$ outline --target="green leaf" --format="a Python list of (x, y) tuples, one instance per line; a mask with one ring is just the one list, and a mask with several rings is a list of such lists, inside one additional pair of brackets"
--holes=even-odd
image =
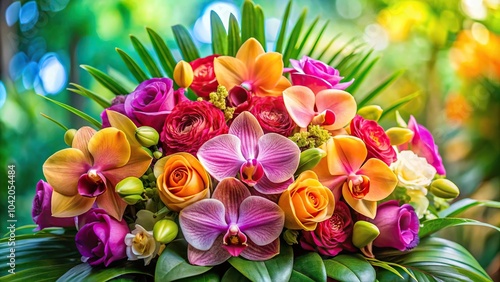
[(419, 232), (419, 237), (422, 238), (432, 234), (444, 228), (449, 227), (455, 226), (466, 225), (483, 226), (492, 228), (500, 232), (500, 228), (487, 223), (486, 223), (471, 219), (459, 218), (452, 218), (448, 217), (446, 218), (440, 218), (424, 221), (421, 226)]
[(152, 77), (163, 77), (163, 76), (155, 62), (152, 57), (141, 42), (134, 36), (130, 34), (130, 38), (132, 42), (134, 48), (141, 58), (141, 59), (144, 63), (146, 67), (149, 71)]
[(317, 282), (326, 281), (327, 277), (325, 266), (321, 258), (318, 253), (310, 252), (306, 254), (298, 257), (294, 261), (293, 269), (290, 281), (306, 281)]
[(254, 5), (251, 1), (247, 0), (243, 3), (242, 11), (241, 26), (241, 41), (244, 42), (250, 38), (253, 37), (254, 33), (255, 23), (255, 16)]
[(231, 265), (237, 270), (249, 279), (253, 281), (288, 281), (291, 275), (293, 266), (293, 252), (292, 247), (282, 243), (280, 247), (280, 253), (271, 259), (264, 261), (252, 261), (237, 257), (233, 257), (228, 260)]
[(228, 55), (231, 56), (235, 56), (237, 52), (241, 45), (241, 40), (240, 36), (239, 25), (234, 15), (232, 13), (229, 18), (228, 37)]
[(327, 276), (333, 279), (340, 281), (357, 282), (355, 281), (364, 282), (375, 281), (375, 271), (373, 267), (362, 256), (358, 255), (339, 255), (330, 259), (324, 260), (324, 264), (326, 269)]
[(167, 245), (167, 246), (157, 261), (155, 275), (155, 281), (168, 281), (195, 276), (209, 271), (212, 267), (198, 266), (191, 265), (187, 260), (187, 242), (182, 239), (174, 241)]
[(381, 119), (382, 119), (387, 116), (394, 111), (395, 111), (405, 104), (409, 102), (415, 98), (420, 95), (420, 92), (415, 92), (415, 93), (408, 95), (402, 98), (397, 100), (390, 106), (385, 109), (384, 110), (380, 118)]
[(251, 281), (242, 274), (237, 270), (233, 267), (230, 267), (225, 273), (222, 278), (221, 282), (246, 282)]
[(333, 44), (341, 35), (342, 34), (337, 34), (337, 35), (333, 37), (323, 49), (319, 56), (317, 57), (319, 61), (324, 56)]
[(212, 47), (213, 52), (214, 54), (225, 55), (227, 54), (227, 48), (228, 40), (225, 28), (219, 16), (216, 12), (212, 10), (210, 14), (211, 24)]
[(51, 121), (60, 127), (64, 130), (66, 131), (69, 129), (61, 123), (56, 120), (53, 118), (43, 113), (40, 113), (40, 115), (47, 119)]
[(319, 20), (319, 17), (316, 17), (316, 18), (312, 23), (306, 32), (303, 38), (302, 38), (300, 42), (301, 42), (299, 46), (293, 50), (292, 54), (291, 54), (290, 58), (297, 59), (304, 47), (313, 31)]
[(307, 9), (304, 9), (301, 14), (299, 18), (295, 24), (289, 37), (287, 45), (283, 54), (283, 61), (286, 67), (290, 64), (289, 60), (293, 52), (297, 45), (297, 43), (299, 39), (302, 28), (304, 24), (307, 13)]
[(175, 281), (178, 282), (217, 282), (221, 281), (221, 279), (217, 273), (213, 271), (209, 271), (199, 275), (181, 279)]
[(140, 83), (148, 79), (149, 78), (145, 72), (142, 69), (129, 55), (119, 48), (115, 48), (115, 49), (118, 53), (127, 67), (138, 83)]
[(325, 23), (317, 36), (315, 41), (313, 45), (309, 51), (307, 55), (311, 57), (313, 56), (313, 53), (316, 49), (329, 23), (329, 21), (328, 19)]
[(327, 63), (329, 65), (331, 65), (336, 59), (338, 57), (344, 52), (345, 52), (346, 48), (348, 48), (356, 39), (357, 38), (352, 38), (348, 41), (338, 50), (333, 55)]
[(92, 117), (85, 113), (75, 108), (63, 103), (49, 98), (45, 96), (39, 95), (37, 95), (63, 108), (69, 111), (85, 120), (96, 127), (98, 129), (102, 128), (102, 124)]
[(158, 57), (160, 63), (165, 71), (169, 77), (173, 77), (173, 71), (176, 65), (176, 62), (170, 50), (160, 36), (153, 30), (149, 28), (146, 28), (154, 49)]
[(109, 281), (124, 275), (134, 275), (134, 277), (143, 276), (154, 276), (149, 271), (144, 265), (142, 261), (131, 262), (129, 261), (121, 260), (120, 262), (114, 263), (112, 267), (96, 266), (91, 266), (87, 263), (82, 263), (73, 267), (57, 280), (58, 282), (73, 281)]
[(382, 268), (392, 273), (402, 279), (404, 279), (404, 277), (393, 267), (388, 263), (386, 262), (376, 260), (372, 261), (370, 259), (370, 263), (373, 266)]
[(276, 43), (275, 50), (277, 52), (281, 53), (283, 49), (283, 45), (285, 40), (286, 33), (286, 29), (291, 9), (291, 5), (292, 1), (290, 0), (287, 5), (282, 19), (281, 24)]
[(267, 50), (265, 35), (265, 23), (264, 14), (262, 8), (258, 5), (257, 4), (254, 8), (254, 25), (255, 23), (254, 32), (254, 36), (261, 44), (264, 50)]
[(378, 95), (404, 73), (404, 71), (397, 71), (381, 83), (373, 90), (358, 103), (358, 108), (360, 108), (364, 106)]
[(97, 103), (103, 108), (107, 108), (111, 106), (111, 102), (106, 99), (102, 97), (98, 94), (77, 84), (73, 83), (70, 83), (70, 85), (76, 88), (78, 89), (76, 89), (68, 88), (68, 90), (75, 93), (91, 99)]
[(500, 202), (495, 201), (483, 200), (478, 200), (467, 198), (466, 198), (452, 204), (446, 209), (440, 212), (439, 211), (439, 216), (442, 217), (451, 217), (456, 216), (461, 213), (469, 209), (470, 208), (477, 206), (482, 206), (496, 208), (500, 208)]
[(180, 25), (176, 25), (171, 27), (176, 41), (178, 45), (184, 59), (188, 62), (190, 62), (200, 57), (197, 49), (195, 45), (191, 36), (188, 31), (184, 26)]
[(122, 95), (130, 93), (125, 89), (116, 81), (108, 75), (97, 69), (93, 67), (86, 65), (80, 65), (80, 66), (96, 79), (101, 85), (108, 89), (113, 93), (116, 95)]
[(366, 63), (373, 52), (373, 48), (372, 50), (370, 50), (361, 58), (357, 64), (353, 65), (352, 70), (352, 72), (348, 73), (342, 73), (346, 78), (345, 80), (355, 79), (362, 70), (364, 64)]
[[(468, 251), (460, 245), (456, 243), (442, 238), (431, 237), (422, 240), (418, 246), (409, 252), (404, 253), (397, 250), (387, 250), (377, 253), (377, 259), (398, 264), (407, 269), (419, 281), (472, 281), (477, 282), (488, 281), (492, 281), (485, 271)], [(377, 274), (377, 278), (381, 281), (400, 281), (394, 274), (387, 272), (381, 271), (383, 278)], [(405, 274), (407, 281), (411, 281), (410, 277)]]

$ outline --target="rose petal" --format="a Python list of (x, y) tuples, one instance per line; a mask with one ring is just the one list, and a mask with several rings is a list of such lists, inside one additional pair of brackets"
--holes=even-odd
[(91, 166), (86, 161), (85, 154), (80, 150), (72, 148), (69, 148), (58, 151), (48, 158), (43, 165), (43, 172), (47, 181), (53, 188), (53, 190), (66, 196), (75, 196), (78, 192), (77, 187), (80, 176), (86, 173)]
[(216, 238), (214, 245), (208, 250), (206, 251), (199, 250), (188, 244), (188, 259), (190, 263), (194, 265), (207, 266), (214, 266), (220, 264), (224, 262), (231, 257), (231, 256), (227, 250), (223, 248), (222, 239), (223, 235), (221, 235)]
[(77, 131), (73, 139), (72, 146), (73, 148), (78, 149), (84, 153), (86, 160), (87, 163), (93, 163), (93, 160), (88, 149), (88, 145), (89, 141), (91, 138), (96, 132), (93, 128), (86, 126), (84, 126)]
[(225, 135), (220, 135), (204, 143), (198, 151), (197, 155), (200, 162), (211, 175), (218, 180), (221, 180), (226, 177), (233, 177), (237, 175), (241, 166), (245, 161), (245, 159), (241, 153), (241, 141), (236, 136), (229, 134), (223, 134)]
[(254, 186), (255, 190), (260, 193), (268, 195), (271, 194), (277, 194), (281, 193), (286, 190), (288, 186), (292, 183), (293, 183), (293, 176), (288, 179), (282, 182), (277, 183), (270, 181), (268, 177), (265, 174)]
[(325, 126), (326, 129), (331, 130), (335, 130), (343, 127), (349, 123), (356, 115), (357, 105), (355, 100), (353, 96), (345, 91), (333, 89), (329, 89), (327, 90), (322, 90), (316, 94), (316, 104), (318, 112), (322, 112), (326, 110), (332, 110), (335, 114), (335, 122), (331, 125)]
[(241, 141), (241, 151), (245, 160), (254, 159), (256, 158), (258, 142), (260, 137), (264, 135), (263, 131), (256, 118), (249, 112), (243, 112), (234, 119), (229, 129), (229, 133), (238, 137)]
[[(185, 208), (179, 213), (179, 222), (184, 236), (187, 242), (197, 249), (202, 251), (206, 251), (210, 249), (219, 235), (226, 232), (228, 226), (225, 220), (225, 209), (223, 204), (219, 200), (213, 199), (204, 199)], [(222, 239), (221, 242), (217, 244), (222, 244)]]
[(249, 191), (244, 184), (235, 178), (224, 178), (217, 186), (213, 194), (212, 198), (218, 200), (222, 202), (225, 208), (225, 216), (227, 224), (237, 223), (238, 219), (239, 209), (242, 202), (251, 195)]
[(342, 192), (344, 199), (349, 205), (349, 206), (357, 212), (363, 215), (372, 219), (375, 218), (377, 209), (377, 202), (373, 201), (370, 201), (363, 199), (358, 200), (353, 198), (346, 184), (345, 183), (342, 189)]
[(366, 159), (367, 153), (366, 147), (362, 140), (356, 137), (350, 136), (342, 136), (333, 137), (327, 141), (326, 146), (328, 167), (331, 175), (347, 175), (358, 170)]
[(282, 182), (292, 177), (298, 166), (300, 157), (300, 150), (294, 142), (285, 137), (275, 133), (268, 133), (260, 138), (258, 142), (258, 151), (259, 153), (257, 159), (262, 165), (266, 176), (268, 177), (270, 181), (277, 183)]
[(52, 216), (57, 217), (72, 217), (77, 216), (86, 212), (91, 209), (94, 203), (96, 198), (92, 198), (84, 197), (78, 194), (70, 197), (60, 194), (53, 190), (51, 202), (52, 200), (51, 210)]
[(235, 58), (227, 56), (222, 56), (214, 59), (214, 71), (218, 82), (229, 90), (233, 88), (234, 86), (239, 85), (245, 81), (248, 77), (248, 73), (247, 66), (241, 61)]
[(364, 199), (371, 201), (379, 201), (385, 198), (391, 194), (394, 190), (398, 182), (396, 175), (392, 171), (384, 162), (378, 159), (372, 158), (367, 161), (357, 173), (359, 175), (363, 175), (367, 176), (370, 180), (370, 185), (368, 194), (365, 195)]
[(279, 81), (282, 76), (283, 66), (282, 55), (275, 52), (271, 52), (259, 55), (256, 60), (253, 72), (253, 84), (261, 87), (264, 89), (272, 89)]
[(119, 221), (121, 221), (125, 210), (127, 206), (127, 203), (123, 201), (117, 193), (113, 189), (109, 189), (109, 185), (104, 193), (97, 197), (96, 202), (98, 207), (104, 210), (111, 216)]
[(275, 240), (269, 244), (262, 246), (258, 246), (253, 243), (254, 242), (249, 241), (247, 248), (241, 253), (241, 256), (249, 260), (254, 261), (260, 261), (267, 260), (275, 256), (280, 253), (280, 248), (279, 239)]
[[(253, 38), (250, 38), (242, 44), (238, 51), (236, 55), (236, 59), (237, 59), (243, 63), (249, 71), (249, 73), (254, 73), (254, 67), (256, 60), (258, 56), (265, 53), (265, 52), (259, 41)], [(219, 80), (218, 77), (217, 75), (217, 80)]]
[(283, 91), (283, 97), (286, 108), (291, 117), (294, 121), (299, 127), (306, 128), (309, 124), (313, 118), (315, 114), (314, 108), (315, 104), (315, 96), (313, 92), (309, 88), (302, 86), (292, 86)]

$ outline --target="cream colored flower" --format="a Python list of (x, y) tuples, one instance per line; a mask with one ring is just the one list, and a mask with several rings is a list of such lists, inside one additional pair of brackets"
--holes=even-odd
[(418, 157), (414, 152), (407, 150), (399, 152), (397, 161), (391, 165), (391, 167), (396, 175), (398, 179), (398, 186), (404, 187), (408, 189), (414, 190), (418, 190), (422, 191), (425, 196), (427, 193), (427, 189), (436, 173), (436, 169), (428, 163), (426, 159), (422, 157)]
[(127, 247), (126, 252), (129, 260), (133, 260), (144, 259), (145, 265), (148, 265), (152, 259), (157, 255), (160, 247), (160, 243), (155, 241), (152, 231), (148, 231), (138, 224), (136, 224), (134, 230), (130, 233), (126, 235), (125, 239), (125, 243)]

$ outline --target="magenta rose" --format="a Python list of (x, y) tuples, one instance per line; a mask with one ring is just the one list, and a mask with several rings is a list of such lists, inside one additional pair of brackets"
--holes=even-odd
[(314, 231), (303, 231), (302, 236), (300, 240), (300, 244), (303, 249), (310, 251), (315, 251), (322, 255), (331, 256), (335, 256), (343, 250), (353, 252), (356, 250), (351, 241), (352, 236), (353, 222), (349, 207), (345, 203), (338, 201), (335, 206), (335, 210), (331, 218), (325, 221), (319, 223)]
[(249, 111), (256, 117), (264, 132), (264, 133), (268, 133), (272, 132), (288, 137), (291, 135), (296, 126), (296, 125), (288, 113), (283, 101), (283, 97), (254, 97), (252, 100), (253, 108)]
[(200, 58), (193, 61), (189, 63), (192, 67), (194, 76), (193, 81), (190, 87), (195, 93), (198, 96), (203, 98), (208, 99), (211, 92), (216, 92), (217, 90), (218, 83), (215, 76), (214, 69), (214, 59), (220, 55), (211, 55), (204, 58)]
[(375, 224), (380, 230), (380, 235), (374, 240), (373, 245), (377, 247), (385, 247), (394, 248), (403, 251), (411, 249), (417, 246), (419, 242), (418, 231), (419, 233), (419, 221), (414, 209), (411, 205), (407, 204), (400, 206), (396, 200), (392, 200), (380, 204), (377, 208), (377, 215), (371, 222)]
[(340, 76), (339, 71), (336, 69), (318, 60), (313, 59), (307, 56), (303, 56), (300, 60), (289, 59), (293, 68), (290, 72), (293, 85), (300, 85), (308, 87), (315, 93), (325, 89), (335, 89), (344, 90), (353, 83), (353, 79), (349, 82), (339, 83), (344, 77)]
[(226, 124), (224, 114), (212, 104), (206, 101), (184, 101), (176, 106), (166, 119), (161, 135), (161, 139), (164, 149), (167, 154), (178, 152), (187, 152), (195, 155), (200, 147), (207, 141), (218, 135), (228, 133), (228, 127)]
[(102, 209), (93, 209), (78, 217), (79, 230), (76, 235), (75, 238), (77, 248), (86, 261), (92, 266), (103, 264), (107, 266), (113, 262), (127, 257), (126, 252), (126, 246), (124, 240), (125, 237), (130, 231), (125, 220), (118, 221), (109, 215)]
[(36, 231), (41, 230), (48, 227), (75, 227), (75, 217), (61, 218), (53, 217), (51, 211), (51, 201), (53, 189), (46, 181), (40, 180), (37, 184), (35, 198), (34, 196), (32, 207), (32, 216), (33, 220), (37, 226)]
[[(411, 143), (400, 146), (400, 150), (411, 150), (420, 157), (424, 157), (430, 165), (431, 164), (435, 169), (437, 173), (441, 175), (445, 175), (446, 171), (444, 167), (443, 162), (438, 150), (438, 146), (436, 145), (433, 137), (429, 130), (423, 126), (418, 124), (413, 116), (410, 117), (408, 124), (408, 128), (414, 132), (414, 136), (410, 142)], [(411, 144), (411, 148), (409, 148), (409, 144)]]
[(351, 135), (355, 136), (361, 139), (365, 143), (368, 152), (367, 159), (372, 158), (376, 158), (381, 160), (388, 165), (392, 163), (397, 160), (397, 154), (393, 147), (391, 146), (389, 138), (382, 127), (376, 122), (372, 120), (367, 120), (362, 117), (358, 115), (350, 122), (350, 127)]

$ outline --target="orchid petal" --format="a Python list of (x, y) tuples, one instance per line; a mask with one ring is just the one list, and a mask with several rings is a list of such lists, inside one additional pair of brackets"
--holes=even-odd
[(108, 117), (109, 122), (111, 126), (118, 129), (123, 132), (126, 136), (129, 143), (131, 147), (142, 147), (135, 136), (137, 127), (128, 117), (116, 111), (106, 110), (106, 113)]
[(219, 183), (214, 192), (212, 198), (218, 200), (222, 202), (225, 208), (225, 215), (226, 221), (229, 225), (238, 222), (238, 215), (240, 206), (245, 199), (251, 196), (249, 191), (244, 184), (235, 178), (225, 178)]
[(88, 145), (89, 141), (91, 138), (96, 132), (97, 131), (92, 128), (87, 126), (84, 126), (77, 131), (73, 139), (72, 146), (74, 148), (79, 150), (83, 152), (85, 156), (86, 162), (90, 164), (93, 163), (93, 159), (88, 149)]
[(258, 150), (259, 154), (257, 160), (261, 163), (266, 176), (268, 177), (270, 181), (277, 183), (282, 182), (292, 177), (298, 166), (300, 158), (300, 150), (294, 142), (285, 137), (275, 133), (268, 133), (260, 138), (258, 142)]
[[(326, 157), (321, 159), (318, 165), (312, 169), (316, 174), (319, 180), (324, 186), (328, 188), (333, 192), (335, 199), (340, 199), (341, 195), (341, 188), (344, 183), (347, 179), (347, 175), (340, 175), (332, 176), (328, 168), (328, 161)], [(323, 144), (322, 150), (323, 148), (326, 152), (326, 149)]]
[(124, 166), (106, 170), (102, 172), (108, 180), (114, 186), (120, 181), (127, 177), (140, 177), (146, 172), (150, 165), (152, 161), (152, 157), (141, 147), (132, 148), (130, 158)]
[(318, 112), (322, 112), (326, 110), (332, 110), (335, 114), (335, 123), (324, 127), (328, 130), (333, 130), (341, 128), (348, 124), (356, 115), (357, 105), (355, 100), (353, 96), (345, 91), (334, 89), (328, 89), (320, 91), (316, 95), (316, 104)]
[(99, 171), (103, 171), (105, 170), (123, 166), (127, 163), (130, 157), (130, 146), (123, 132), (115, 128), (105, 128), (97, 132), (90, 140), (88, 144), (89, 153), (94, 157), (94, 163), (93, 167)]
[(223, 248), (223, 235), (221, 235), (216, 238), (215, 242), (209, 250), (205, 251), (199, 250), (195, 248), (191, 245), (188, 245), (188, 259), (190, 263), (194, 265), (207, 266), (214, 266), (222, 263), (229, 259), (231, 256), (227, 250)]
[(285, 181), (276, 183), (269, 180), (269, 179), (265, 174), (258, 182), (258, 183), (254, 185), (255, 190), (260, 193), (268, 195), (271, 194), (277, 194), (281, 193), (287, 189), (289, 185), (293, 183), (293, 177), (291, 177)]
[[(202, 251), (207, 251), (213, 246), (216, 239), (221, 233), (225, 233), (228, 226), (225, 220), (225, 209), (223, 204), (219, 200), (213, 199), (204, 199), (182, 209), (179, 215), (179, 222), (185, 238), (187, 242), (195, 248)], [(215, 245), (222, 245), (222, 240)]]
[(229, 90), (233, 88), (234, 86), (239, 85), (243, 82), (248, 78), (248, 73), (247, 66), (241, 61), (235, 58), (227, 56), (222, 56), (214, 59), (214, 71), (217, 80), (219, 84), (224, 86)]
[(51, 201), (51, 212), (53, 217), (72, 217), (80, 215), (86, 212), (91, 209), (94, 203), (96, 198), (92, 198), (84, 197), (78, 194), (69, 197), (59, 193), (53, 190)]
[(258, 151), (257, 146), (259, 138), (264, 135), (263, 131), (260, 125), (255, 117), (248, 111), (244, 111), (234, 119), (229, 129), (228, 133), (237, 136), (241, 141), (241, 151), (245, 160), (255, 159)]
[(302, 86), (292, 86), (283, 91), (283, 97), (285, 106), (290, 116), (299, 127), (306, 128), (309, 124), (313, 118), (315, 114), (314, 108), (315, 104), (315, 96), (313, 92), (309, 88)]
[(250, 196), (241, 203), (238, 222), (238, 225), (243, 233), (245, 233), (251, 241), (260, 246), (269, 244), (278, 238), (283, 228), (285, 216), (284, 213), (278, 205), (266, 199), (256, 196)]
[(305, 86), (309, 88), (316, 94), (321, 91), (326, 89), (330, 89), (332, 87), (330, 83), (323, 79), (315, 76), (301, 73), (291, 73), (291, 75), (290, 75), (293, 85), (296, 85)]
[[(238, 51), (236, 55), (236, 59), (237, 59), (243, 63), (249, 71), (249, 73), (254, 73), (255, 62), (258, 56), (265, 53), (265, 52), (259, 41), (253, 38), (250, 38), (242, 44)], [(218, 81), (218, 75), (217, 78)]]
[(111, 190), (109, 186), (104, 193), (97, 197), (96, 202), (98, 207), (104, 210), (111, 216), (121, 222), (122, 217), (127, 206), (127, 203), (123, 201), (117, 193), (112, 188)]
[(245, 159), (241, 153), (241, 141), (236, 136), (229, 134), (225, 134), (214, 137), (203, 144), (198, 151), (197, 156), (200, 162), (211, 175), (218, 180), (222, 180), (223, 178), (236, 176), (241, 166), (245, 161)]
[(391, 194), (394, 190), (398, 182), (397, 177), (385, 163), (378, 159), (372, 158), (367, 161), (357, 173), (359, 175), (363, 175), (367, 176), (370, 180), (370, 184), (369, 191), (364, 197), (365, 200), (372, 201), (379, 201), (385, 198)]
[(275, 86), (270, 89), (265, 89), (261, 87), (258, 87), (258, 88), (254, 90), (255, 95), (258, 96), (273, 96), (277, 97), (278, 96), (282, 96), (284, 90), (285, 90), (291, 86), (290, 82), (286, 77), (282, 76), (281, 77)]
[(366, 147), (362, 140), (356, 137), (350, 136), (335, 136), (328, 140), (326, 144), (328, 167), (331, 175), (347, 175), (358, 170), (366, 159), (367, 153)]
[(261, 87), (265, 89), (272, 89), (279, 81), (282, 76), (283, 70), (283, 66), (282, 55), (275, 52), (272, 52), (259, 55), (256, 60), (253, 72), (253, 84)]
[(248, 246), (241, 254), (241, 256), (249, 260), (254, 261), (261, 261), (270, 259), (280, 253), (280, 247), (279, 238), (269, 244), (262, 246), (258, 246), (249, 240)]
[(365, 199), (359, 199), (361, 200), (355, 199), (353, 198), (346, 183), (343, 187), (342, 192), (344, 199), (349, 205), (349, 206), (357, 212), (363, 215), (372, 219), (375, 218), (377, 209), (377, 202), (375, 201), (369, 201)]
[(43, 172), (47, 181), (53, 188), (57, 192), (68, 197), (76, 195), (78, 192), (77, 188), (79, 179), (81, 175), (87, 173), (87, 172), (91, 165), (86, 162), (85, 154), (80, 150), (73, 148), (66, 148), (55, 153), (47, 159), (43, 165)]

